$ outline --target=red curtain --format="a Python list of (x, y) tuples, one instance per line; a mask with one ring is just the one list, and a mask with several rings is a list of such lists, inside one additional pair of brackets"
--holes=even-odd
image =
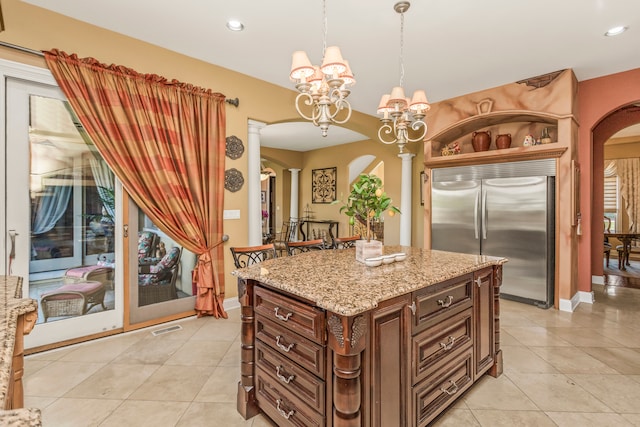
[(92, 58), (80, 58), (55, 50), (45, 52), (45, 59), (52, 73), (97, 149), (143, 212), (166, 234), (184, 247), (198, 255), (198, 261), (193, 276), (197, 289), (195, 309), (199, 317), (205, 315), (228, 318), (223, 306), (224, 296), (224, 272), (222, 238), (222, 218), (224, 189), (225, 127), (226, 121), (224, 95), (177, 81), (169, 81), (157, 75), (143, 74), (121, 66), (102, 64)]

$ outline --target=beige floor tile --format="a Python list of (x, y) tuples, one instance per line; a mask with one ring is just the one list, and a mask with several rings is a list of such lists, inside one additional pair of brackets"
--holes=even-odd
[(539, 373), (554, 373), (558, 372), (552, 365), (534, 353), (531, 348), (520, 346), (502, 346), (504, 365), (504, 372)]
[(622, 417), (633, 426), (640, 427), (640, 413), (636, 413), (638, 414), (621, 414)]
[(259, 414), (251, 419), (252, 421), (251, 427), (273, 427), (276, 425), (269, 419), (263, 414)]
[(141, 334), (126, 334), (121, 337), (110, 337), (103, 340), (95, 340), (75, 346), (72, 350), (59, 359), (60, 361), (81, 362), (99, 362), (106, 363), (111, 361), (121, 354), (142, 338)]
[(216, 367), (220, 362), (228, 351), (232, 343), (228, 341), (203, 341), (189, 340), (171, 356), (164, 364), (168, 365), (197, 366), (203, 366)]
[(189, 402), (171, 402), (149, 401), (127, 400), (108, 416), (99, 427), (122, 427), (126, 426), (147, 427), (172, 427), (176, 425), (189, 406)]
[(619, 427), (632, 426), (634, 425), (619, 414), (611, 413), (585, 413), (563, 412), (547, 412), (547, 415), (560, 427), (574, 427), (578, 426), (583, 427)]
[(472, 410), (473, 415), (478, 419), (481, 426), (492, 427), (511, 427), (515, 426), (530, 427), (555, 427), (555, 423), (543, 412), (537, 411), (524, 411), (502, 410)]
[(42, 409), (48, 406), (58, 399), (55, 397), (48, 397), (28, 396), (24, 396), (24, 408), (37, 408)]
[(590, 355), (611, 367), (621, 374), (632, 375), (640, 375), (640, 352), (634, 349), (624, 348), (597, 348), (587, 347), (581, 349)]
[(160, 365), (136, 364), (109, 364), (99, 370), (91, 376), (66, 393), (64, 397), (78, 397), (109, 399), (126, 399), (145, 381), (160, 367)]
[(538, 409), (532, 401), (523, 393), (519, 390), (506, 374), (504, 374), (497, 378), (485, 376), (480, 380), (465, 394), (463, 398), (466, 404), (469, 409), (523, 410), (534, 410)]
[(604, 375), (570, 374), (569, 377), (578, 384), (615, 411), (621, 413), (636, 413), (640, 412), (640, 405), (638, 401), (640, 394), (640, 384), (632, 379), (622, 375)]
[(194, 400), (197, 402), (215, 402), (222, 403), (235, 402), (237, 397), (237, 389), (240, 376), (240, 368), (238, 366), (233, 368), (227, 367), (220, 367), (216, 368), (212, 375), (206, 382)]
[(35, 373), (24, 377), (24, 395), (29, 396), (52, 397), (58, 397), (62, 396), (74, 387), (92, 375), (105, 365), (98, 363), (66, 362), (56, 361)]
[(101, 422), (113, 412), (118, 406), (122, 404), (121, 400), (100, 399), (100, 400), (89, 399), (61, 398), (50, 405), (42, 409), (42, 422), (43, 426), (68, 427), (90, 427), (102, 425)]
[(575, 347), (532, 347), (531, 350), (554, 367), (561, 373), (569, 374), (570, 373), (591, 373), (596, 372), (600, 373), (613, 374), (618, 373), (614, 369), (589, 355), (580, 349)]
[(189, 402), (193, 400), (213, 372), (213, 368), (198, 366), (162, 366), (157, 370), (135, 391), (130, 395), (129, 399), (140, 400), (153, 400), (168, 401)]
[(611, 408), (608, 407), (598, 399), (577, 384), (564, 374), (531, 374), (509, 373), (508, 376), (519, 389), (529, 398), (533, 401), (538, 408), (544, 411), (600, 412), (612, 412)]
[(168, 339), (165, 337), (152, 337), (154, 338), (140, 340), (132, 345), (119, 356), (113, 360), (113, 363), (138, 364), (150, 364), (155, 365), (162, 364), (168, 360), (179, 348), (183, 346), (185, 341)]
[(473, 411), (466, 409), (449, 409), (439, 418), (432, 424), (432, 427), (480, 427), (481, 425), (471, 412)]
[(240, 323), (227, 321), (222, 319), (213, 319), (208, 322), (193, 335), (192, 340), (203, 340), (208, 341), (212, 340), (219, 341), (234, 341), (240, 335)]
[(514, 337), (503, 329), (503, 330), (500, 331), (500, 342), (501, 346), (522, 346), (523, 344), (521, 343)]
[(32, 354), (25, 356), (25, 360), (27, 359), (43, 361), (56, 361), (75, 349), (72, 347), (63, 347), (63, 348), (37, 353)]
[(46, 360), (41, 360), (30, 358), (24, 358), (24, 366), (25, 376), (28, 372), (29, 375), (35, 374), (36, 372), (52, 363), (52, 361)]
[(571, 344), (557, 336), (547, 331), (546, 328), (539, 326), (513, 326), (503, 328), (506, 332), (510, 334), (519, 342), (526, 346), (570, 346)]
[(203, 426), (212, 425), (213, 420), (215, 420), (215, 425), (230, 427), (241, 427), (254, 425), (254, 419), (244, 420), (237, 411), (235, 403), (192, 402), (189, 407), (176, 426), (182, 427)]
[[(630, 328), (626, 328), (614, 327), (616, 328), (597, 329), (593, 329), (597, 332), (613, 340), (620, 346), (638, 349), (640, 349), (640, 329)], [(640, 325), (640, 321), (635, 324)]]
[(604, 336), (592, 328), (575, 327), (571, 328), (565, 328), (547, 327), (547, 331), (577, 347), (616, 347), (620, 346), (617, 342)]
[(218, 365), (218, 366), (235, 367), (240, 366), (241, 358), (241, 342), (238, 338), (237, 340), (233, 341), (229, 347), (229, 348)]

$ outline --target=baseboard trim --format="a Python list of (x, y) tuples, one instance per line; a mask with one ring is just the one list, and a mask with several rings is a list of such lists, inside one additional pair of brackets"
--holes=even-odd
[(569, 312), (573, 312), (577, 306), (578, 306), (581, 301), (580, 292), (577, 292), (570, 300), (564, 299), (560, 299), (559, 302), (559, 310), (562, 311)]
[(604, 285), (604, 276), (598, 276), (592, 275), (591, 283), (593, 284)]

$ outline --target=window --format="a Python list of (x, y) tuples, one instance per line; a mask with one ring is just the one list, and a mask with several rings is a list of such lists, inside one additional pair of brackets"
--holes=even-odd
[(611, 220), (611, 227), (610, 231), (614, 232), (618, 231), (617, 223), (619, 203), (618, 178), (615, 174), (614, 176), (605, 176), (604, 181), (604, 216)]

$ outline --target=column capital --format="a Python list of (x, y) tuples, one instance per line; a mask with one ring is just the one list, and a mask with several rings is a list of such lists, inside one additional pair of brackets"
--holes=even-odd
[(249, 119), (248, 122), (248, 133), (260, 133), (258, 132), (267, 125), (263, 122), (261, 122)]
[(398, 157), (402, 159), (404, 161), (411, 160), (414, 156), (415, 158), (416, 154), (408, 152), (404, 152), (406, 153), (402, 153), (398, 154)]
[(287, 169), (293, 174), (297, 173), (301, 171), (301, 169), (297, 168), (289, 168), (291, 169)]

